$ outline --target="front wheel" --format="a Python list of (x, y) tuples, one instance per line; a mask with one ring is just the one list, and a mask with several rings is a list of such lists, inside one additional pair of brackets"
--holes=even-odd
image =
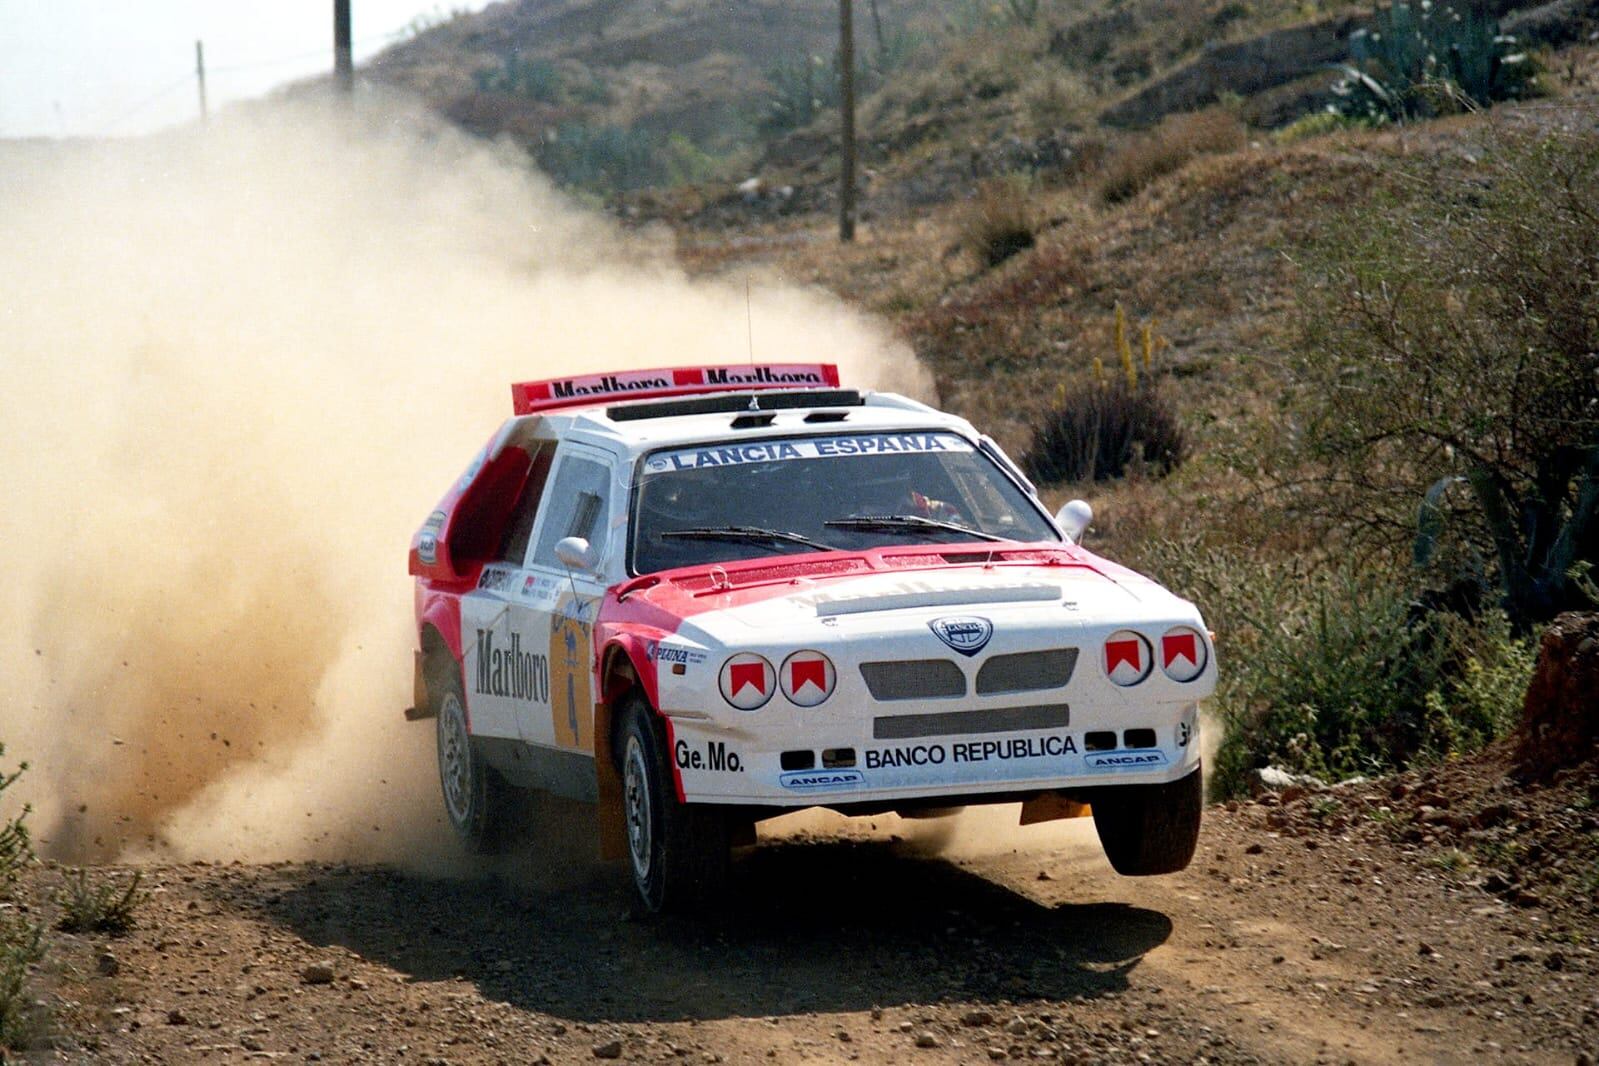
[(647, 704), (635, 697), (624, 706), (620, 751), (620, 768), (630, 867), (642, 907), (649, 913), (690, 910), (716, 897), (725, 883), (730, 859), (729, 823), (719, 810), (679, 803), (665, 755), (666, 745)]
[(436, 732), (439, 770), (445, 810), (452, 827), (469, 851), (476, 854), (489, 854), (500, 850), (506, 837), (509, 790), (499, 775), (473, 747), (467, 727), (466, 713), (459, 679), (440, 678), (436, 710)]
[(1157, 875), (1180, 871), (1188, 865), (1196, 849), (1203, 804), (1201, 772), (1198, 768), (1179, 781), (1155, 785), (1114, 786), (1096, 790), (1091, 799), (1093, 822), (1107, 857), (1118, 874), (1133, 876)]

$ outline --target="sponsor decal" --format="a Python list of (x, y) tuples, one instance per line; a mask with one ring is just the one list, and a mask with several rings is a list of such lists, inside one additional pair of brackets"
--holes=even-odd
[(1101, 771), (1142, 770), (1166, 766), (1168, 762), (1166, 755), (1158, 750), (1138, 750), (1134, 751), (1093, 752), (1084, 755), (1085, 766), (1088, 770)]
[(830, 364), (761, 364), (745, 366), (688, 368), (614, 372), (512, 385), (514, 413), (527, 414), (541, 407), (611, 397), (658, 395), (665, 396), (722, 389), (822, 386), (835, 386), (839, 383), (836, 367)]
[(955, 763), (981, 762), (990, 760), (1033, 759), (1077, 754), (1078, 749), (1072, 737), (1068, 735), (1042, 737), (997, 739), (951, 743), (951, 761)]
[(1208, 655), (1206, 645), (1196, 630), (1186, 627), (1179, 627), (1166, 632), (1160, 639), (1160, 655), (1162, 668), (1166, 675), (1174, 681), (1183, 682), (1191, 681), (1202, 673), (1207, 663)]
[(653, 473), (764, 462), (811, 459), (838, 456), (934, 452), (970, 452), (974, 448), (960, 437), (946, 433), (905, 433), (901, 434), (870, 434), (771, 441), (760, 441), (722, 446), (684, 449), (652, 455), (646, 462), (646, 469)]
[(592, 748), (591, 647), (591, 626), (586, 617), (589, 613), (589, 602), (568, 597), (552, 615), (549, 650), (554, 697), (551, 707), (556, 743), (563, 747), (587, 749)]
[(1153, 668), (1153, 657), (1147, 640), (1140, 634), (1131, 630), (1120, 630), (1110, 635), (1104, 643), (1104, 667), (1107, 675), (1112, 682), (1120, 686), (1129, 686), (1140, 682), (1147, 677)]
[(779, 781), (782, 787), (796, 791), (806, 792), (849, 789), (860, 787), (865, 784), (865, 777), (860, 771), (848, 769), (787, 772), (780, 775)]
[(680, 769), (699, 770), (714, 772), (743, 773), (744, 767), (739, 753), (728, 751), (726, 743), (719, 741), (707, 741), (703, 750), (692, 747), (687, 741), (681, 739), (676, 742), (674, 753), (676, 764)]
[(436, 531), (442, 528), (446, 518), (446, 513), (441, 510), (436, 510), (429, 515), (422, 527), (423, 529)]
[(948, 760), (948, 752), (942, 744), (914, 745), (882, 749), (869, 749), (865, 750), (866, 768), (871, 769), (914, 766), (941, 765)]
[(988, 619), (976, 616), (951, 616), (932, 620), (928, 623), (934, 634), (950, 648), (965, 656), (973, 656), (987, 644), (992, 636), (994, 626)]
[(702, 650), (663, 644), (651, 640), (646, 646), (647, 657), (652, 661), (671, 664), (700, 665), (707, 661), (708, 653)]
[(785, 659), (779, 671), (780, 683), (785, 697), (799, 707), (813, 707), (823, 702), (832, 694), (836, 681), (836, 674), (832, 663), (825, 656), (813, 651), (799, 651)]
[(770, 663), (762, 656), (752, 653), (741, 653), (730, 658), (723, 667), (719, 679), (722, 694), (728, 703), (740, 710), (753, 711), (763, 707), (770, 699), (777, 686), (775, 672)]
[(522, 651), (520, 634), (513, 631), (504, 645), (499, 644), (492, 630), (478, 629), (476, 633), (476, 647), (477, 665), (474, 689), (478, 694), (544, 703), (549, 701), (549, 665), (546, 656)]
[(425, 530), (419, 534), (418, 543), (418, 558), (424, 564), (434, 564), (437, 560), (437, 551), (438, 543), (436, 533), (430, 530)]
[(1191, 743), (1193, 730), (1191, 724), (1187, 721), (1182, 721), (1178, 727), (1178, 731), (1177, 746), (1185, 748)]
[(503, 593), (512, 582), (515, 572), (509, 569), (492, 567), (486, 567), (481, 573), (477, 586), (477, 590)]
[(940, 743), (865, 750), (864, 755), (866, 769), (986, 762), (992, 760), (1034, 760), (1044, 758), (1058, 758), (1079, 753), (1077, 744), (1069, 734), (1035, 737), (1015, 737), (956, 742), (946, 745)]

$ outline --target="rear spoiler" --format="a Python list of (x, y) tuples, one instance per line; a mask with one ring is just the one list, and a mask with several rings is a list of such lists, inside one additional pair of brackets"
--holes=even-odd
[(513, 412), (519, 416), (557, 409), (623, 400), (653, 399), (711, 393), (769, 389), (797, 389), (840, 386), (838, 367), (833, 364), (748, 364), (732, 366), (686, 367), (617, 372), (512, 384)]

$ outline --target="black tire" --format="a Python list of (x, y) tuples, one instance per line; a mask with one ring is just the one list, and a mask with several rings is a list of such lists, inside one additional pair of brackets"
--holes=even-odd
[(1181, 780), (1165, 784), (1109, 787), (1095, 790), (1091, 800), (1093, 821), (1105, 853), (1116, 873), (1129, 876), (1146, 876), (1179, 872), (1189, 864), (1196, 849), (1203, 807), (1202, 774), (1198, 768)]
[(636, 693), (622, 702), (617, 749), (630, 872), (643, 910), (650, 914), (694, 911), (719, 897), (726, 884), (731, 848), (729, 822), (722, 812), (714, 808), (682, 804), (677, 798), (663, 733), (647, 702)]
[(436, 740), (441, 789), (446, 815), (453, 829), (468, 851), (475, 854), (492, 854), (502, 850), (508, 835), (510, 789), (496, 770), (489, 766), (473, 744), (467, 731), (464, 696), (459, 676), (452, 660), (449, 670), (438, 670), (431, 675), (429, 686), (436, 714)]

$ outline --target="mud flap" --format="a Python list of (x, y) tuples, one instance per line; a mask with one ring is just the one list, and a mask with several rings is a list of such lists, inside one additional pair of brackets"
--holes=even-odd
[(405, 709), (404, 716), (407, 721), (417, 721), (436, 717), (437, 712), (430, 698), (426, 678), (424, 652), (417, 650), (413, 652), (414, 660), (413, 705)]
[(1087, 804), (1071, 798), (1059, 792), (1043, 792), (1024, 802), (1021, 808), (1019, 824), (1024, 826), (1054, 820), (1085, 817), (1091, 815), (1091, 807)]
[(595, 705), (593, 738), (594, 748), (594, 762), (597, 781), (597, 817), (599, 837), (599, 854), (602, 861), (624, 860), (628, 854), (621, 779), (616, 767), (611, 745), (611, 712), (608, 704), (599, 703)]

